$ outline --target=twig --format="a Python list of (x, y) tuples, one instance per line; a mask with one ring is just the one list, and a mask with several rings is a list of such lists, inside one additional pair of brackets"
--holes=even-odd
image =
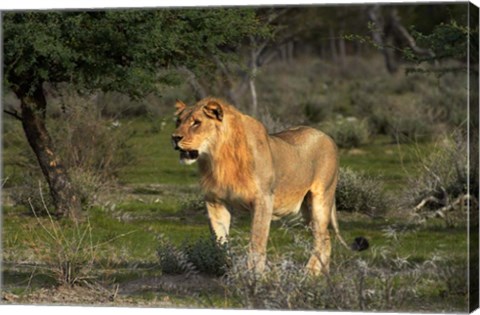
[(113, 294), (110, 297), (110, 299), (112, 302), (115, 301), (116, 298), (118, 294), (119, 288), (119, 284), (116, 284), (114, 290)]
[(5, 109), (4, 108), (3, 112), (11, 116), (20, 121), (23, 121), (23, 119), (18, 113), (15, 109), (15, 111), (12, 111)]

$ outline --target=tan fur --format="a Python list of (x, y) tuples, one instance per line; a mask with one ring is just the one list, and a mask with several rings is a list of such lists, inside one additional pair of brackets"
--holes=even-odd
[[(331, 249), (328, 228), (331, 220), (335, 231), (338, 234), (334, 201), (338, 170), (338, 159), (336, 146), (331, 138), (319, 131), (308, 127), (297, 127), (269, 136), (264, 126), (252, 117), (243, 114), (232, 106), (221, 100), (214, 98), (205, 98), (190, 108), (180, 101), (176, 103), (178, 126), (171, 138), (180, 140), (174, 144), (182, 151), (199, 151), (198, 158), (201, 179), (200, 183), (205, 193), (211, 228), (221, 242), (226, 241), (230, 224), (230, 211), (234, 209), (244, 209), (252, 212), (252, 223), (249, 262), (250, 267), (261, 272), (265, 265), (267, 242), (271, 220), (295, 213), (302, 209), (312, 228), (314, 239), (314, 245), (307, 269), (314, 274), (328, 272)], [(192, 163), (196, 159), (183, 159), (187, 163)]]

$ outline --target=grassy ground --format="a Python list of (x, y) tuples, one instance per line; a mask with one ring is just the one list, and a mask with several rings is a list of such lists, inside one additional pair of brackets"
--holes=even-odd
[[(236, 303), (224, 297), (224, 292), (217, 279), (210, 277), (204, 279), (162, 275), (157, 256), (158, 238), (162, 235), (178, 246), (185, 241), (210, 237), (208, 223), (197, 185), (197, 168), (179, 165), (176, 152), (171, 149), (169, 136), (173, 125), (168, 124), (163, 130), (152, 130), (153, 124), (145, 120), (133, 120), (127, 124), (137, 132), (130, 140), (137, 158), (134, 163), (120, 174), (121, 186), (88, 212), (89, 221), (76, 232), (86, 235), (81, 243), (73, 237), (74, 245), (94, 249), (91, 253), (81, 252), (87, 266), (95, 266), (95, 271), (88, 270), (84, 273), (104, 286), (92, 288), (89, 292), (98, 292), (91, 300), (85, 293), (81, 299), (70, 302), (98, 303), (100, 297), (105, 297), (105, 304), (126, 305), (221, 307), (235, 307)], [(50, 303), (55, 294), (49, 289), (59, 282), (53, 271), (61, 270), (61, 265), (55, 254), (62, 250), (58, 240), (48, 235), (56, 230), (75, 231), (75, 226), (53, 222), (47, 217), (35, 218), (25, 208), (3, 205), (3, 286), (5, 300), (17, 303)], [(411, 263), (426, 263), (434, 256), (442, 257), (448, 265), (464, 265), (467, 245), (466, 231), (464, 227), (446, 229), (442, 221), (432, 221), (424, 226), (415, 225), (398, 216), (372, 219), (362, 215), (341, 212), (339, 216), (343, 237), (349, 241), (360, 234), (370, 240), (371, 249), (357, 255), (381, 266), (383, 259), (376, 258), (381, 251), (388, 250), (390, 257), (405, 257)], [(359, 149), (341, 151), (341, 164), (376, 176), (381, 174), (385, 189), (395, 193), (405, 184), (407, 173), (415, 167), (416, 155), (428, 148), (428, 143), (420, 147), (392, 144), (382, 137)], [(294, 235), (299, 235), (308, 240), (310, 235), (304, 228), (285, 225), (285, 221), (273, 222), (269, 246), (269, 259), (275, 260), (287, 251), (295, 251)], [(464, 300), (461, 294), (446, 294), (447, 286), (438, 282), (437, 286), (423, 286), (422, 300), (412, 301), (410, 309), (414, 309), (424, 302), (431, 306), (431, 310), (462, 310)], [(234, 238), (248, 239), (249, 217), (248, 213), (234, 213), (232, 234)], [(338, 264), (348, 255), (334, 240), (333, 263)], [(78, 253), (68, 252), (64, 254), (75, 262)], [(113, 300), (108, 298), (116, 288), (119, 292)], [(8, 163), (10, 153), (5, 152), (4, 162)], [(210, 283), (206, 287), (198, 286), (197, 282)], [(299, 253), (299, 259), (305, 259), (305, 254)], [(438, 298), (442, 294), (447, 298)]]

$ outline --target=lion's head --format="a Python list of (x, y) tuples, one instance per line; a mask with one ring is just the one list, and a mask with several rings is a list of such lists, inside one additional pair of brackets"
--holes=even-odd
[(213, 99), (205, 99), (193, 106), (189, 107), (181, 101), (177, 101), (175, 106), (177, 110), (175, 114), (177, 118), (176, 123), (176, 129), (172, 135), (172, 143), (175, 149), (180, 151), (180, 162), (186, 164), (192, 164), (204, 155), (209, 153), (211, 147), (215, 141), (224, 117), (224, 112), (221, 104)]

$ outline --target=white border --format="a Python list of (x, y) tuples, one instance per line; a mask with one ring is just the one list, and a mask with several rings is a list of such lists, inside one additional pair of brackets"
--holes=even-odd
[[(17, 0), (9, 2), (3, 0), (0, 4), (0, 11), (11, 10), (81, 9), (124, 8), (180, 7), (231, 6), (276, 5), (297, 5), (320, 4), (357, 4), (380, 3), (411, 4), (454, 2), (468, 2), (455, 0), (416, 1), (412, 0), (392, 0), (388, 1), (382, 0), (378, 1), (372, 0), (298, 0), (294, 1), (290, 0), (201, 0), (194, 1), (190, 0), (110, 0), (99, 1), (95, 0), (65, 0), (61, 1), (53, 0), (34, 1), (30, 0)], [(205, 309), (182, 309), (160, 308), (124, 307), (82, 306), (48, 306), (26, 305), (10, 305), (0, 304), (0, 314), (7, 314), (25, 313), (32, 314), (65, 315), (66, 311), (69, 315), (84, 314), (89, 311), (92, 315), (99, 314), (105, 315), (112, 314), (118, 315), (129, 314), (166, 314), (170, 315), (190, 314), (203, 315), (228, 314), (232, 315), (243, 314), (253, 315), (272, 314), (273, 311)], [(359, 312), (336, 312), (330, 311), (326, 312), (318, 311), (314, 314), (336, 314), (347, 315), (368, 314)], [(288, 315), (306, 314), (306, 312), (298, 311), (288, 311)], [(471, 0), (472, 3), (479, 7), (480, 0)], [(389, 314), (393, 313), (370, 313), (377, 315)], [(423, 313), (408, 313), (413, 315)], [(478, 309), (475, 314), (480, 314)]]

